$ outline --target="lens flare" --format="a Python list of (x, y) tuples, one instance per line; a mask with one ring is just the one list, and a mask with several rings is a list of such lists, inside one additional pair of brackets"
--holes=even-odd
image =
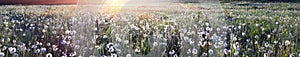
[(103, 8), (102, 6), (102, 10), (103, 10), (110, 13), (115, 13), (119, 12), (124, 5), (124, 3), (125, 5), (128, 0), (107, 0), (108, 1), (105, 1)]

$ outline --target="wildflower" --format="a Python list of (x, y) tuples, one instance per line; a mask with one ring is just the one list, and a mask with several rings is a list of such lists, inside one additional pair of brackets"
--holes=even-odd
[(286, 40), (285, 43), (285, 45), (290, 45), (290, 41), (288, 40)]
[(40, 53), (41, 50), (40, 49), (36, 49), (35, 51), (34, 49), (34, 53)]
[(8, 22), (4, 22), (5, 25), (8, 25)]
[(47, 53), (46, 56), (47, 57), (52, 57), (52, 54), (51, 53)]
[(0, 51), (0, 57), (4, 57), (5, 55), (5, 53)]
[(239, 53), (240, 52), (235, 52), (234, 54), (236, 57)]
[(159, 44), (157, 42), (153, 42), (153, 46), (157, 46)]
[(225, 49), (223, 50), (224, 54), (228, 54), (229, 52), (229, 50)]
[(127, 54), (126, 57), (132, 57), (131, 54)]
[(199, 42), (198, 45), (199, 46), (205, 47), (204, 46), (208, 43), (205, 41), (203, 42)]
[(271, 38), (271, 35), (267, 35), (267, 38)]
[(198, 52), (198, 50), (194, 48), (193, 48), (192, 52), (193, 54), (197, 54)]
[(76, 52), (73, 52), (68, 55), (72, 57), (76, 55)]
[(111, 57), (118, 57), (117, 54), (112, 54)]
[(209, 49), (208, 53), (211, 54), (213, 54), (213, 50), (211, 49)]
[(41, 52), (46, 52), (46, 48), (41, 48)]
[(136, 47), (135, 52), (139, 53), (141, 51), (139, 50), (141, 49), (137, 48)]
[(169, 55), (170, 53), (171, 55), (175, 53), (175, 52), (176, 51), (173, 50), (169, 51)]
[(103, 38), (108, 38), (108, 36), (106, 35), (104, 35)]
[(129, 43), (129, 40), (125, 40), (124, 43), (127, 44)]
[(191, 49), (188, 49), (187, 54), (190, 54), (191, 53)]
[(275, 40), (274, 43), (277, 44), (279, 42)]
[(116, 41), (121, 42), (123, 40), (120, 38), (116, 38)]
[(203, 55), (201, 56), (207, 56), (207, 53), (205, 52), (201, 54)]
[(65, 33), (66, 34), (70, 34), (72, 32), (70, 30), (66, 30)]
[(114, 48), (110, 48), (109, 47), (108, 52), (114, 52)]
[(209, 23), (207, 22), (204, 24), (207, 26), (209, 26)]
[(17, 51), (16, 48), (12, 47), (9, 47), (8, 49), (11, 54), (15, 53)]
[(268, 47), (269, 45), (267, 41), (265, 44), (265, 47)]
[(243, 32), (242, 31), (242, 36), (245, 36), (247, 34)]
[(13, 57), (19, 57), (19, 54), (15, 53), (14, 52)]
[(47, 32), (47, 30), (45, 29), (43, 29), (42, 32)]

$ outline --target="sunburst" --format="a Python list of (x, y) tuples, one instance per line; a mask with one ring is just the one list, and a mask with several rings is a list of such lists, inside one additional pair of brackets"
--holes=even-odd
[(105, 5), (102, 9), (106, 11), (107, 12), (111, 13), (115, 13), (119, 12), (124, 5), (125, 5), (128, 0), (108, 0), (106, 1), (105, 1), (104, 5)]

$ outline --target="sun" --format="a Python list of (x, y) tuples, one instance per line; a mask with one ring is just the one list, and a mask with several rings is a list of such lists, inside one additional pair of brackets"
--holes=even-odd
[(125, 5), (128, 0), (106, 0), (104, 4), (105, 6), (101, 9), (104, 9), (106, 12), (115, 13), (119, 12), (124, 5)]

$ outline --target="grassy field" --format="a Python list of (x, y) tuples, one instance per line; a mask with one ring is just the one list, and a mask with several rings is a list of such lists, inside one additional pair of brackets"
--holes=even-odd
[[(27, 6), (15, 5), (8, 5), (0, 6), (0, 57), (22, 57), (26, 56), (31, 57), (57, 57), (61, 56), (80, 57), (94, 56), (97, 57), (104, 56), (137, 57), (186, 57), (190, 56), (195, 57), (258, 57), (262, 56), (269, 57), (300, 57), (300, 25), (300, 3), (248, 3), (242, 2), (240, 3), (228, 3), (212, 4), (215, 6), (211, 6), (207, 4), (187, 3), (173, 4), (169, 6), (142, 6), (131, 9), (125, 8), (122, 10), (122, 14), (112, 14), (100, 11), (96, 8), (86, 6), (66, 5), (31, 5)], [(181, 7), (175, 6), (180, 5)]]

